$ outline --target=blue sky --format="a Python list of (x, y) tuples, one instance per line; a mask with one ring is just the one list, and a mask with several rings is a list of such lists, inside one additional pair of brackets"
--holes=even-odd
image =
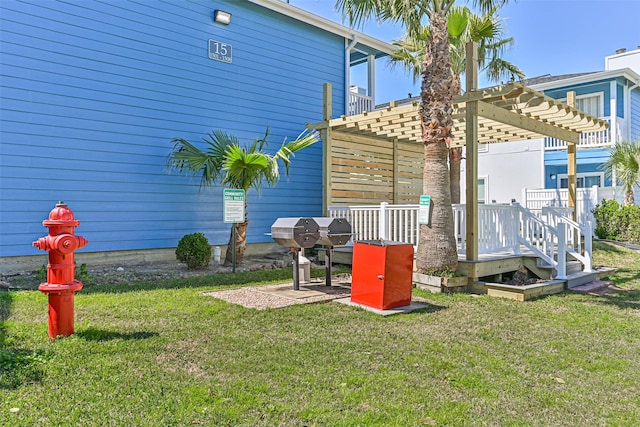
[[(640, 44), (640, 0), (511, 0), (509, 4), (501, 9), (498, 15), (505, 20), (506, 35), (515, 38), (515, 45), (505, 54), (505, 58), (517, 65), (530, 77), (548, 74), (554, 75), (604, 70), (604, 58), (615, 53), (617, 48), (637, 49)], [(415, 95), (419, 93), (419, 85), (414, 85), (410, 77), (400, 68), (391, 69), (383, 60), (377, 67), (377, 102), (381, 103), (406, 97), (409, 92)], [(334, 11), (335, 0), (288, 0), (291, 4), (342, 24), (341, 15)], [(360, 31), (387, 42), (401, 38), (404, 30), (398, 26), (370, 22)], [(481, 76), (481, 86), (489, 86), (489, 82)]]

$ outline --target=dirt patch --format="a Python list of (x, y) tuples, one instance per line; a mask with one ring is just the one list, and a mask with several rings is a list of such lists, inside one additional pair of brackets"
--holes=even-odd
[(621, 292), (627, 292), (630, 290), (622, 288), (621, 288), (613, 284), (608, 285), (591, 291), (587, 293), (588, 295), (601, 296), (607, 296), (614, 295)]

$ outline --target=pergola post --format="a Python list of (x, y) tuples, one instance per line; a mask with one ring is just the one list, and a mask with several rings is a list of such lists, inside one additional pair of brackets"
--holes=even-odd
[[(577, 173), (576, 175), (577, 167), (577, 144), (579, 140), (579, 136), (577, 141), (567, 141), (568, 171), (568, 206), (573, 209), (572, 219), (577, 222)], [(575, 108), (576, 102), (576, 95), (575, 91), (569, 91), (567, 94), (567, 103), (570, 107)]]
[[(478, 141), (478, 100), (474, 100), (466, 102), (466, 223), (466, 260), (477, 260), (479, 251), (478, 246), (478, 151), (477, 143)], [(476, 42), (470, 42), (466, 44), (466, 94), (470, 93), (478, 89), (478, 51)]]
[(331, 83), (325, 83), (323, 86), (323, 121), (325, 126), (319, 130), (323, 146), (322, 165), (323, 163), (322, 192), (322, 210), (326, 215), (332, 192), (331, 177), (331, 159), (332, 153), (331, 128), (328, 124), (332, 117), (332, 87)]

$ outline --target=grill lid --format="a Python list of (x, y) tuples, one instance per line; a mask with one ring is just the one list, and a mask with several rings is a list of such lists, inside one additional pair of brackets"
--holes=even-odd
[(319, 226), (319, 233), (320, 237), (317, 244), (325, 246), (343, 246), (349, 241), (352, 235), (352, 229), (350, 223), (344, 218), (332, 218), (323, 217), (319, 218), (313, 218)]
[(274, 241), (280, 245), (297, 248), (310, 248), (314, 246), (320, 237), (319, 232), (319, 226), (313, 218), (278, 218), (273, 224), (271, 228), (271, 235)]

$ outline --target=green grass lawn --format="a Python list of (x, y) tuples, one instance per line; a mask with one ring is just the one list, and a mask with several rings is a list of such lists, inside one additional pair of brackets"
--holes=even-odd
[(15, 426), (360, 426), (479, 425), (514, 426), (637, 426), (640, 419), (640, 253), (598, 242), (595, 252), (595, 264), (620, 267), (612, 280), (625, 291), (599, 297), (566, 292), (525, 303), (483, 296), (431, 294), (416, 290), (415, 294), (429, 299), (429, 309), (388, 318), (337, 303), (300, 305), (258, 312), (201, 295), (202, 291), (290, 278), (291, 270), (242, 273), (152, 283), (89, 287), (76, 294), (75, 335), (52, 341), (47, 336), (47, 297), (36, 290), (0, 293), (0, 425)]

